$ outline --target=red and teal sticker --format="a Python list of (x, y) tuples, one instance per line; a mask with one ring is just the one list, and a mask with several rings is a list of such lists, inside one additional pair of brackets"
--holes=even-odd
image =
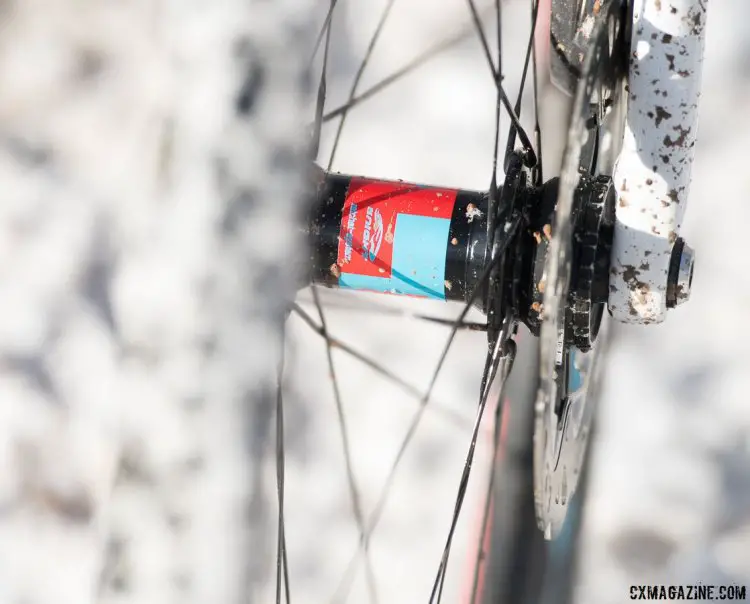
[(406, 183), (353, 178), (350, 183), (343, 210), (338, 249), (339, 287), (440, 299), (445, 299), (445, 266), (450, 223), (456, 197), (456, 190), (428, 188)]

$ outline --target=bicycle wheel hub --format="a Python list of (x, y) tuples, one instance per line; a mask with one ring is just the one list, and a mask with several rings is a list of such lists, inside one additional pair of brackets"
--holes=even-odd
[[(558, 182), (555, 178), (540, 187), (533, 186), (530, 171), (518, 156), (510, 163), (504, 186), (499, 189), (494, 241), (501, 239), (513, 214), (522, 217), (522, 224), (500, 259), (495, 283), (479, 279), (493, 257), (488, 226), (489, 193), (437, 187), (320, 172), (316, 200), (309, 219), (309, 233), (312, 252), (311, 281), (329, 287), (462, 302), (468, 302), (477, 287), (480, 291), (473, 304), (485, 313), (503, 318), (509, 309), (537, 337), (541, 326), (546, 276), (543, 271), (551, 237), (551, 226), (556, 206)], [(564, 344), (588, 351), (596, 335), (606, 301), (609, 254), (611, 245), (614, 192), (609, 178), (583, 176), (576, 192), (574, 266)]]

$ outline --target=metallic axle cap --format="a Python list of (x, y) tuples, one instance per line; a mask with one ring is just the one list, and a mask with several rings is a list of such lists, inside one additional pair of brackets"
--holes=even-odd
[(693, 276), (695, 254), (693, 249), (685, 243), (682, 238), (678, 238), (673, 247), (667, 286), (667, 308), (673, 308), (689, 300)]

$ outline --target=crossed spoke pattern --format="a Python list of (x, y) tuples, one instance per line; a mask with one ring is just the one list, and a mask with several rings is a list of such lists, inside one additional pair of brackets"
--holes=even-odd
[[(432, 401), (434, 389), (457, 333), (461, 330), (488, 331), (488, 349), (483, 370), (476, 414), (447, 537), (429, 599), (431, 603), (441, 601), (452, 542), (466, 493), (479, 431), (493, 382), (499, 374), (501, 402), (504, 382), (511, 369), (515, 355), (515, 344), (512, 339), (516, 324), (516, 317), (504, 316), (501, 329), (494, 334), (486, 324), (466, 321), (467, 314), (521, 225), (521, 218), (516, 216), (506, 225), (502, 241), (492, 242), (497, 252), (484, 269), (478, 284), (456, 318), (448, 319), (403, 311), (376, 304), (349, 307), (353, 310), (406, 316), (451, 328), (449, 334), (424, 392), (329, 332), (320, 292), (314, 284), (309, 289), (318, 317), (317, 321), (297, 303), (292, 305), (291, 312), (324, 340), (347, 476), (347, 481), (352, 510), (359, 532), (358, 544), (333, 594), (331, 602), (345, 602), (359, 565), (364, 563), (369, 601), (378, 603), (377, 584), (369, 552), (370, 539), (382, 516), (398, 469), (425, 412)], [(541, 184), (542, 170), (534, 35), (538, 14), (538, 0), (531, 2), (531, 25), (523, 66), (523, 70), (515, 104), (511, 104), (503, 85), (502, 52), (502, 0), (494, 0), (491, 6), (478, 8), (474, 0), (466, 0), (472, 23), (469, 27), (433, 46), (396, 71), (363, 91), (358, 87), (391, 13), (396, 0), (387, 0), (343, 105), (326, 111), (327, 75), (332, 23), (338, 0), (330, 0), (324, 23), (318, 35), (310, 62), (311, 69), (317, 54), (323, 53), (310, 146), (311, 157), (318, 158), (323, 124), (339, 118), (330, 154), (325, 164), (331, 170), (349, 111), (442, 53), (473, 35), (479, 42), (496, 89), (495, 122), (492, 169), (489, 185), (488, 232), (491, 242), (497, 229), (494, 220), (499, 203), (498, 168), (502, 108), (511, 122), (505, 152), (506, 161), (519, 140), (526, 162), (533, 168), (536, 182)], [(349, 433), (332, 351), (337, 348), (393, 383), (418, 400), (418, 405), (394, 458), (372, 512), (366, 517), (362, 507), (352, 462)], [(276, 575), (276, 603), (291, 601), (284, 518), (284, 443), (283, 402), (281, 386), (283, 359), (279, 367), (276, 431), (276, 450), (278, 513)], [(534, 145), (520, 121), (523, 94), (530, 64), (532, 69), (534, 112)], [(465, 418), (434, 402), (430, 408), (457, 425), (466, 424)], [(494, 55), (482, 22), (493, 14), (496, 34)]]

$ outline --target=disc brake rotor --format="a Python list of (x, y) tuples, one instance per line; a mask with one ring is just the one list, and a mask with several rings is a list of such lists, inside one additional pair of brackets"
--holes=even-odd
[[(618, 84), (624, 71), (622, 46), (625, 27), (622, 7), (617, 0), (605, 4), (594, 18), (587, 53), (584, 57), (576, 91), (557, 193), (557, 201), (543, 275), (545, 284), (542, 311), (540, 372), (541, 382), (535, 409), (534, 452), (534, 480), (537, 521), (548, 538), (553, 538), (560, 532), (584, 462), (590, 431), (594, 402), (590, 386), (597, 366), (594, 343), (605, 306), (582, 307), (580, 300), (591, 300), (593, 282), (606, 283), (606, 271), (596, 280), (590, 275), (603, 268), (594, 264), (597, 240), (587, 240), (587, 233), (601, 231), (603, 221), (610, 220), (615, 197), (610, 179), (599, 172), (599, 166), (611, 166), (610, 158), (599, 158), (600, 152), (615, 152), (611, 144), (604, 151), (599, 143), (605, 116), (617, 100)], [(591, 267), (581, 271), (581, 264), (591, 259)], [(606, 300), (606, 290), (598, 294)], [(578, 296), (582, 288), (587, 295)]]

